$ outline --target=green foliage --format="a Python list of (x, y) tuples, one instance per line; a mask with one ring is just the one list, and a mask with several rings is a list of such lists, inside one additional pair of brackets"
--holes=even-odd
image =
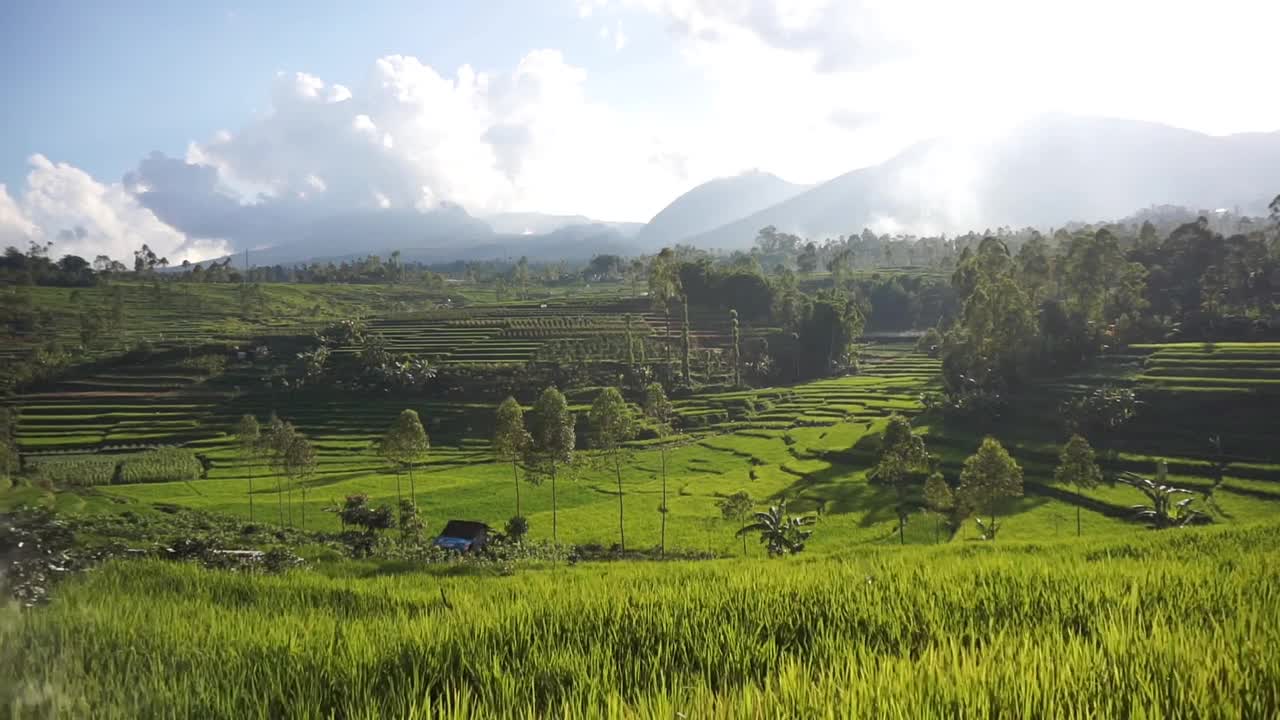
[[(1054, 473), (1054, 482), (1074, 485), (1078, 492), (1098, 486), (1102, 479), (1102, 473), (1096, 463), (1093, 449), (1085, 438), (1079, 435), (1073, 435), (1061, 451), (1058, 465)], [(1080, 506), (1076, 504), (1077, 522), (1077, 535), (1081, 535)]]
[(402, 539), (407, 542), (415, 543), (421, 541), (426, 524), (421, 516), (416, 502), (408, 498), (403, 498), (399, 500), (398, 513), (398, 523), (401, 530)]
[(526, 517), (517, 515), (508, 519), (504, 528), (504, 532), (508, 538), (517, 543), (521, 542), (529, 530), (529, 523)]
[(899, 542), (905, 545), (905, 527), (911, 511), (910, 492), (913, 475), (925, 469), (929, 459), (923, 438), (913, 433), (909, 422), (902, 416), (896, 413), (890, 416), (883, 434), (878, 456), (873, 472), (877, 481), (890, 485), (894, 490), (896, 497), (896, 510), (899, 521)]
[(424, 429), (417, 411), (405, 408), (399, 415), (396, 420), (383, 436), (379, 448), (383, 456), (393, 462), (408, 466), (421, 461), (430, 448), (429, 439)]
[(405, 409), (400, 413), (395, 421), (384, 434), (379, 443), (379, 453), (398, 467), (408, 468), (410, 480), (410, 501), (416, 505), (416, 487), (413, 470), (416, 464), (424, 460), (430, 447), (429, 439), (423, 427), (417, 411), (410, 409)]
[(558, 542), (558, 515), (556, 482), (561, 471), (573, 463), (576, 444), (573, 414), (569, 411), (567, 402), (563, 394), (555, 387), (548, 387), (541, 394), (533, 407), (530, 420), (532, 442), (529, 446), (527, 456), (531, 471), (530, 478), (550, 477), (552, 487), (552, 510), (553, 542)]
[[(0, 610), (0, 705), (35, 717), (259, 717), (282, 713), (311, 717), (678, 717), (839, 717), (853, 707), (873, 717), (1132, 717), (1268, 717), (1280, 701), (1274, 658), (1280, 650), (1280, 628), (1273, 622), (1280, 585), (1274, 562), (1280, 532), (1270, 527), (1214, 532), (1208, 529), (1044, 552), (1045, 547), (862, 549), (846, 558), (798, 563), (599, 565), (497, 578), (402, 570), (367, 578), (368, 564), (266, 577), (206, 570), (188, 563), (115, 563), (64, 587), (49, 606), (32, 611)], [(132, 656), (148, 662), (103, 662)], [(539, 632), (522, 632), (535, 617)]]
[(612, 453), (618, 450), (623, 443), (634, 438), (637, 432), (637, 425), (635, 415), (617, 388), (608, 386), (600, 391), (590, 409), (588, 416), (592, 445), (596, 449)]
[(344, 525), (358, 527), (371, 534), (390, 528), (396, 524), (390, 507), (384, 505), (376, 507), (370, 504), (368, 496), (364, 494), (354, 494), (346, 497), (344, 503), (338, 510), (338, 514)]
[(1154, 481), (1130, 472), (1121, 473), (1116, 479), (1139, 490), (1149, 499), (1150, 505), (1136, 505), (1131, 508), (1135, 518), (1146, 522), (1155, 529), (1181, 527), (1191, 524), (1211, 521), (1211, 517), (1192, 506), (1196, 494), (1189, 490), (1173, 486), (1167, 483), (1167, 464), (1162, 460), (1157, 465), (1157, 476)]
[(980, 392), (997, 392), (1009, 383), (1018, 381), (1026, 371), (1026, 361), (1035, 336), (1035, 327), (1030, 299), (1017, 278), (1017, 269), (1006, 245), (996, 238), (988, 237), (981, 241), (976, 252), (963, 251), (952, 280), (961, 302), (960, 318), (944, 343), (944, 381), (950, 392), (970, 392), (969, 386), (975, 386)]
[(966, 459), (961, 473), (958, 497), (966, 512), (985, 512), (989, 517), (989, 524), (982, 522), (981, 518), (975, 518), (985, 539), (994, 540), (999, 528), (996, 516), (997, 502), (1003, 498), (1023, 495), (1023, 474), (1021, 466), (1013, 459), (996, 438), (988, 436), (982, 440), (977, 452)]
[(507, 397), (497, 408), (493, 446), (494, 452), (497, 459), (511, 463), (515, 484), (516, 516), (521, 516), (518, 461), (528, 453), (533, 439), (525, 427), (523, 409), (513, 397)]
[(813, 531), (804, 529), (816, 523), (813, 516), (792, 516), (787, 514), (786, 502), (782, 501), (778, 505), (772, 506), (766, 511), (755, 513), (753, 522), (741, 528), (736, 534), (743, 536), (753, 533), (758, 533), (761, 544), (766, 546), (771, 557), (798, 553), (804, 550), (806, 541), (812, 536)]
[(1059, 412), (1071, 433), (1086, 432), (1094, 434), (1104, 434), (1115, 430), (1125, 425), (1137, 415), (1140, 405), (1135, 392), (1131, 388), (1104, 386), (1067, 399), (1059, 407)]
[[(720, 511), (723, 518), (727, 520), (737, 522), (740, 526), (751, 514), (756, 504), (747, 491), (739, 491), (717, 501), (716, 505)], [(746, 555), (746, 534), (741, 534), (743, 542), (743, 554)]]
[(260, 425), (256, 418), (250, 414), (244, 414), (238, 422), (235, 434), (243, 457), (247, 460), (253, 457), (260, 451), (262, 443), (262, 435)]
[(624, 496), (622, 466), (625, 453), (622, 444), (633, 439), (637, 434), (638, 426), (634, 413), (617, 388), (608, 386), (599, 392), (589, 411), (588, 419), (593, 447), (611, 457), (616, 476), (619, 514), (620, 549), (625, 551), (625, 537), (623, 500)]

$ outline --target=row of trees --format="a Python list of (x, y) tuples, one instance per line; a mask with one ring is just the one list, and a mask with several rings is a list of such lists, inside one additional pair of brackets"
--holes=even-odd
[[(876, 463), (871, 474), (873, 481), (890, 487), (894, 492), (900, 542), (905, 542), (904, 531), (910, 514), (922, 505), (954, 526), (963, 518), (973, 516), (983, 539), (995, 540), (1000, 527), (996, 508), (1002, 499), (1023, 495), (1023, 470), (996, 438), (988, 436), (982, 440), (976, 452), (964, 461), (957, 486), (953, 488), (937, 468), (938, 460), (927, 452), (923, 437), (914, 434), (908, 420), (895, 414), (887, 421)], [(1194, 492), (1167, 484), (1165, 463), (1160, 461), (1155, 481), (1132, 473), (1122, 473), (1114, 479), (1140, 490), (1151, 502), (1131, 507), (1133, 516), (1157, 529), (1208, 521), (1209, 516), (1191, 504), (1197, 499)], [(1078, 496), (1075, 515), (1077, 536), (1082, 534), (1081, 508), (1087, 502), (1083, 492), (1098, 486), (1104, 478), (1093, 448), (1084, 436), (1074, 433), (1061, 448), (1052, 478), (1055, 483), (1072, 487)], [(1218, 482), (1202, 498), (1206, 506), (1214, 508), (1213, 491), (1223, 483), (1226, 464), (1222, 459), (1219, 444)]]
[[(661, 464), (661, 553), (666, 553), (669, 437), (675, 433), (672, 407), (660, 384), (649, 385), (639, 409), (633, 407), (616, 387), (602, 388), (587, 413), (591, 454), (583, 458), (576, 446), (575, 419), (562, 392), (553, 387), (544, 390), (527, 415), (516, 399), (508, 397), (498, 406), (492, 447), (496, 460), (511, 463), (515, 514), (507, 523), (508, 534), (517, 540), (529, 530), (521, 503), (521, 482), (551, 485), (552, 540), (558, 544), (558, 482), (588, 469), (603, 469), (613, 474), (617, 486), (619, 549), (626, 552), (623, 472), (634, 456), (628, 444), (646, 423), (664, 441), (658, 445)], [(911, 515), (923, 506), (952, 527), (964, 518), (973, 517), (983, 538), (994, 541), (1000, 529), (998, 509), (1001, 500), (1023, 494), (1023, 469), (995, 437), (986, 437), (964, 462), (955, 488), (938, 469), (938, 459), (928, 452), (923, 437), (913, 432), (909, 420), (895, 413), (887, 422), (870, 480), (892, 489), (899, 541), (905, 543), (905, 529)], [(344, 524), (372, 530), (399, 526), (405, 538), (419, 538), (424, 527), (418, 511), (414, 469), (427, 459), (430, 443), (417, 411), (405, 409), (377, 443), (377, 451), (390, 463), (397, 477), (397, 518), (390, 508), (370, 506), (367, 496), (351, 496), (337, 511)], [(255, 521), (254, 467), (264, 462), (288, 483), (276, 482), (279, 524), (293, 524), (293, 489), (301, 490), (301, 528), (306, 526), (307, 481), (315, 471), (316, 457), (312, 445), (293, 425), (273, 415), (264, 429), (251, 414), (241, 418), (236, 434), (248, 473), (249, 521)], [(1155, 482), (1126, 472), (1120, 479), (1147, 494), (1152, 503), (1134, 507), (1135, 516), (1161, 528), (1204, 520), (1206, 516), (1190, 506), (1189, 491), (1167, 485), (1162, 467)], [(803, 551), (814, 517), (788, 515), (785, 501), (754, 516), (737, 534), (744, 538), (757, 533), (771, 556)], [(1104, 479), (1091, 445), (1078, 433), (1063, 444), (1053, 481), (1074, 487), (1079, 495)], [(751, 517), (755, 502), (743, 491), (720, 500), (723, 517), (741, 522)], [(404, 498), (400, 475), (407, 471), (410, 495)], [(1076, 503), (1076, 530), (1081, 535), (1081, 503)]]
[[(521, 478), (536, 485), (549, 480), (551, 487), (553, 541), (558, 543), (558, 480), (578, 472), (582, 466), (576, 446), (575, 419), (562, 392), (553, 387), (543, 391), (527, 417), (516, 399), (508, 397), (497, 408), (493, 448), (497, 460), (512, 463), (515, 514), (507, 526), (514, 536), (523, 535), (528, 526), (522, 512), (520, 493)], [(640, 410), (635, 410), (615, 387), (602, 389), (588, 412), (592, 455), (585, 466), (609, 469), (616, 478), (619, 513), (619, 547), (625, 551), (625, 538), (623, 469), (632, 455), (626, 444), (636, 437), (643, 422), (660, 438), (674, 434), (672, 406), (660, 384), (648, 385)], [(265, 431), (253, 415), (243, 415), (235, 433), (247, 468), (250, 520), (255, 519), (253, 467), (263, 461), (290, 481), (286, 485), (277, 483), (281, 524), (285, 524), (286, 490), (289, 521), (292, 525), (292, 491), (295, 484), (301, 486), (303, 507), (302, 523), (305, 528), (306, 479), (315, 471), (315, 453), (307, 439), (292, 426), (273, 415)], [(430, 443), (417, 411), (404, 409), (377, 444), (377, 452), (390, 463), (397, 477), (397, 503), (400, 508), (400, 528), (414, 535), (422, 528), (418, 515), (414, 469), (428, 458)], [(660, 446), (662, 489), (662, 525), (660, 546), (665, 554), (666, 538), (668, 443)], [(382, 512), (368, 505), (366, 500), (353, 499), (342, 513), (376, 523)], [(409, 497), (405, 499), (399, 479), (402, 471), (409, 475)], [(368, 527), (365, 521), (351, 523)]]

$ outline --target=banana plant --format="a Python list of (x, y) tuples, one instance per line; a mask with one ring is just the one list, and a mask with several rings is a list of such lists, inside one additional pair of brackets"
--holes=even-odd
[[(1149, 498), (1151, 504), (1132, 506), (1135, 518), (1147, 522), (1155, 529), (1179, 527), (1198, 522), (1210, 521), (1210, 516), (1190, 506), (1195, 499), (1195, 492), (1166, 484), (1167, 466), (1163, 460), (1157, 464), (1157, 477), (1155, 481), (1130, 472), (1121, 473), (1116, 480), (1136, 488)], [(1183, 495), (1188, 497), (1179, 499)]]
[(802, 551), (808, 538), (812, 535), (812, 531), (803, 529), (814, 524), (815, 518), (811, 516), (787, 516), (786, 511), (786, 504), (784, 500), (778, 505), (770, 507), (767, 511), (754, 513), (754, 521), (737, 531), (736, 536), (742, 536), (753, 533), (759, 533), (760, 542), (766, 545), (770, 555), (775, 556), (798, 553)]

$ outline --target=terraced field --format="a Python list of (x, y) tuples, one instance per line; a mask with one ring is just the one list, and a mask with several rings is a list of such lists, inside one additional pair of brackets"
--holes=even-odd
[[(650, 303), (641, 299), (605, 301), (590, 297), (574, 297), (541, 302), (508, 304), (453, 310), (440, 310), (408, 316), (378, 319), (370, 323), (370, 330), (384, 336), (391, 351), (425, 357), (439, 364), (521, 364), (532, 361), (551, 362), (583, 359), (594, 360), (626, 358), (627, 315), (632, 317), (631, 331), (635, 353), (659, 353), (662, 342), (679, 343), (683, 326), (682, 318), (672, 315), (669, 332), (665, 315), (653, 312)], [(690, 312), (690, 339), (696, 355), (707, 350), (723, 351), (731, 344), (728, 313), (697, 310)], [(745, 339), (763, 333), (767, 328), (744, 328)]]
[(304, 334), (331, 320), (364, 313), (370, 307), (384, 313), (419, 311), (437, 306), (443, 299), (414, 286), (263, 284), (247, 294), (239, 284), (119, 281), (90, 288), (29, 287), (14, 291), (28, 293), (33, 306), (45, 311), (54, 324), (52, 336), (47, 329), (33, 335), (0, 336), (0, 360), (17, 357), (51, 337), (67, 347), (80, 346), (80, 314), (99, 314), (108, 325), (92, 343), (91, 354), (98, 356), (118, 354), (144, 341), (158, 348), (179, 348), (210, 343), (238, 342), (254, 336)]
[[(241, 459), (228, 432), (246, 411), (264, 420), (274, 406), (311, 438), (319, 451), (319, 471), (307, 483), (308, 524), (337, 527), (337, 518), (322, 511), (345, 495), (364, 491), (377, 502), (395, 498), (406, 486), (373, 450), (373, 443), (406, 405), (419, 411), (435, 446), (418, 476), (422, 509), (431, 523), (451, 517), (475, 517), (498, 525), (515, 512), (511, 468), (492, 462), (487, 441), (493, 408), (484, 403), (402, 401), (393, 397), (352, 397), (313, 390), (301, 395), (255, 390), (256, 373), (234, 366), (215, 379), (177, 364), (96, 371), (15, 399), (19, 412), (16, 440), (33, 462), (94, 452), (120, 453), (167, 445), (184, 446), (213, 460), (207, 480), (102, 487), (100, 491), (130, 502), (174, 502), (249, 517), (248, 480), (254, 479), (257, 512), (276, 504), (269, 520), (289, 522), (276, 491), (284, 488), (268, 469)], [(1144, 403), (1140, 417), (1119, 433), (1090, 440), (1103, 452), (1106, 467), (1149, 472), (1156, 457), (1169, 458), (1175, 482), (1191, 488), (1209, 487), (1208, 435), (1221, 434), (1231, 462), (1222, 508), (1236, 518), (1270, 517), (1280, 505), (1280, 467), (1270, 442), (1273, 375), (1280, 374), (1280, 344), (1144, 345), (1022, 395), (1008, 417), (987, 427), (923, 426), (943, 471), (955, 482), (962, 462), (986, 432), (998, 435), (1026, 468), (1027, 495), (1009, 504), (1008, 533), (1035, 536), (1063, 533), (1078, 504), (1086, 509), (1085, 532), (1112, 533), (1128, 529), (1127, 507), (1141, 499), (1129, 487), (1103, 486), (1081, 496), (1051, 483), (1062, 432), (1056, 405), (1068, 394), (1104, 384), (1133, 385)], [(939, 362), (916, 353), (908, 342), (872, 342), (863, 349), (861, 374), (787, 387), (694, 394), (675, 403), (685, 433), (669, 447), (670, 543), (730, 553), (737, 546), (715, 504), (718, 498), (744, 489), (760, 501), (787, 496), (800, 509), (817, 510), (836, 533), (820, 533), (814, 544), (886, 540), (897, 526), (892, 497), (864, 477), (873, 460), (878, 430), (890, 413), (919, 414), (921, 394), (936, 387)], [(566, 344), (625, 338), (625, 316), (632, 313), (634, 335), (661, 338), (666, 321), (639, 301), (570, 300), (499, 307), (397, 314), (372, 323), (396, 351), (417, 353), (445, 364), (524, 363), (550, 352), (567, 357)], [(559, 490), (561, 540), (609, 543), (616, 525), (616, 489), (605, 474), (586, 465)], [(628, 536), (643, 544), (658, 541), (661, 455), (653, 440), (639, 440), (624, 478)], [(549, 489), (525, 486), (521, 495), (536, 538), (550, 535)], [(725, 342), (723, 317), (691, 317), (702, 350)], [(923, 516), (906, 530), (908, 542), (940, 541), (937, 522)], [(583, 438), (589, 391), (572, 394)]]

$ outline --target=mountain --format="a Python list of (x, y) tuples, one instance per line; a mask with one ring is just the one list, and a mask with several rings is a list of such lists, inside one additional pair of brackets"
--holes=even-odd
[(849, 172), (769, 207), (688, 239), (700, 247), (738, 248), (750, 245), (759, 229), (767, 225), (813, 239), (858, 232), (866, 226), (880, 232), (961, 232), (1002, 226), (1050, 228), (1072, 221), (1110, 220), (1126, 216), (1136, 208), (1167, 204), (1209, 209), (1239, 206), (1243, 212), (1265, 213), (1261, 200), (1280, 191), (1280, 132), (1216, 136), (1139, 121), (1052, 115), (1038, 117), (997, 138), (932, 140), (917, 144), (882, 164)]
[(644, 223), (624, 222), (611, 222), (595, 220), (581, 215), (558, 215), (530, 212), (509, 212), (489, 215), (481, 217), (496, 233), (517, 235), (524, 234), (546, 234), (570, 227), (581, 226), (602, 225), (614, 228), (624, 235), (633, 236), (643, 227)]
[(469, 215), (460, 206), (446, 205), (426, 213), (413, 210), (387, 210), (353, 213), (330, 217), (307, 228), (299, 241), (250, 252), (249, 262), (254, 266), (351, 260), (371, 255), (386, 257), (398, 249), (403, 260), (433, 263), (460, 260), (484, 260), (526, 257), (532, 260), (585, 260), (602, 253), (635, 254), (631, 234), (620, 229), (616, 223), (597, 223), (573, 224), (539, 234), (497, 233), (485, 222)]
[(756, 171), (752, 171), (732, 177), (716, 179), (697, 186), (677, 198), (651, 219), (635, 237), (636, 244), (645, 249), (653, 249), (678, 242), (752, 214), (788, 199), (804, 191), (807, 187), (790, 183), (772, 174)]

